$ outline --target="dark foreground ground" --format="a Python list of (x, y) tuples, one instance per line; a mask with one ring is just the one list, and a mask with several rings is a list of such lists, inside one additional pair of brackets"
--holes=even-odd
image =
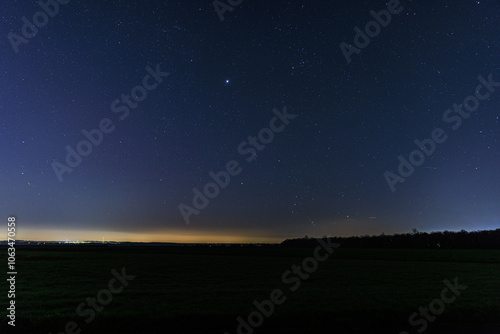
[[(237, 333), (237, 316), (247, 319), (256, 309), (252, 302), (267, 300), (274, 289), (280, 289), (286, 298), (259, 327), (242, 330), (241, 333), (393, 333), (398, 334), (403, 331), (414, 334), (427, 323), (426, 333), (500, 334), (500, 251), (478, 250), (366, 250), (339, 248), (307, 278), (301, 279), (291, 273), (284, 282), (281, 275), (313, 254), (313, 249), (294, 249), (275, 247), (103, 247), (66, 246), (51, 248), (17, 248), (16, 327), (7, 326), (6, 312), (8, 287), (4, 278), (0, 283), (1, 333), (64, 333), (67, 322), (74, 322), (77, 327), (68, 329), (67, 333), (139, 333)], [(419, 315), (413, 320), (419, 324), (412, 326), (408, 317), (440, 297), (446, 280), (453, 282), (455, 278), (466, 288), (431, 322)], [(134, 277), (121, 291), (119, 281), (114, 281), (115, 293), (107, 294), (113, 269), (121, 273), (122, 269)], [(88, 298), (96, 299), (97, 312), (88, 305)], [(0, 262), (7, 264), (4, 247), (0, 254)], [(448, 290), (448, 299), (454, 295)], [(92, 312), (96, 318), (90, 320)]]

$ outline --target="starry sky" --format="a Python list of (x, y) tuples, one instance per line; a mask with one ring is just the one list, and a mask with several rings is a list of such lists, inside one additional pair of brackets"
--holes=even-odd
[[(43, 9), (34, 1), (3, 1), (0, 5), (0, 192), (2, 220), (13, 214), (18, 220), (18, 239), (47, 240), (94, 240), (192, 242), (271, 242), (301, 236), (388, 234), (412, 231), (496, 229), (500, 227), (500, 160), (499, 137), (500, 91), (500, 68), (498, 39), (500, 8), (498, 1), (401, 1), (367, 45), (355, 49), (356, 26), (366, 35), (366, 24), (376, 19), (369, 12), (387, 10), (387, 1), (334, 2), (330, 1), (282, 1), (244, 0), (234, 7), (220, 0), (218, 14), (212, 0), (181, 1), (75, 0), (46, 9), (53, 15), (35, 14)], [(419, 141), (432, 137), (433, 129), (442, 129), (446, 139), (429, 155), (412, 155), (420, 165), (401, 183), (398, 155), (407, 160)], [(444, 120), (445, 113), (479, 91), (487, 96), (471, 113), (451, 111)], [(386, 176), (388, 171), (395, 177), (392, 190)], [(211, 198), (203, 198), (204, 187), (212, 182), (208, 189)], [(66, 160), (69, 151), (74, 152), (71, 168)], [(216, 191), (211, 173), (220, 175)], [(195, 188), (202, 193), (195, 208)], [(479, 76), (491, 84), (482, 87)], [(31, 26), (35, 19), (41, 27)]]

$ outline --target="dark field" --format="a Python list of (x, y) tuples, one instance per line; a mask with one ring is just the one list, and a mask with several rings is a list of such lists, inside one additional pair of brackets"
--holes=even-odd
[[(452, 282), (456, 276), (459, 283), (468, 286), (433, 322), (429, 322), (426, 333), (500, 333), (500, 251), (488, 250), (381, 250), (337, 249), (328, 260), (319, 263), (317, 270), (293, 292), (282, 280), (283, 273), (313, 254), (313, 249), (291, 249), (276, 247), (172, 247), (165, 248), (129, 247), (97, 247), (67, 246), (52, 248), (17, 248), (16, 321), (15, 333), (63, 333), (67, 321), (75, 321), (82, 333), (236, 333), (238, 315), (246, 319), (249, 313), (256, 310), (252, 302), (270, 298), (271, 290), (281, 289), (286, 298), (254, 333), (399, 333), (404, 330), (414, 334), (421, 326), (411, 326), (408, 321), (410, 315), (440, 296), (446, 279)], [(76, 308), (89, 297), (95, 298), (100, 290), (107, 289), (114, 269), (119, 272), (126, 267), (126, 274), (136, 276), (121, 292), (113, 295), (110, 303), (89, 323), (84, 322), (89, 317), (77, 315)], [(0, 306), (2, 310), (1, 333), (7, 328), (5, 313), (7, 299), (2, 297)], [(9, 289), (3, 279), (0, 286), (3, 296)], [(1, 261), (6, 264), (7, 258), (2, 254)]]

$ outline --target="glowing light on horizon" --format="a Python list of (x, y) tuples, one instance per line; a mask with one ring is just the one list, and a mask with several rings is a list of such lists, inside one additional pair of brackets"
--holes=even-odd
[(261, 236), (250, 236), (243, 232), (232, 234), (228, 232), (212, 234), (205, 233), (201, 230), (191, 234), (186, 234), (186, 231), (159, 231), (145, 232), (140, 234), (132, 232), (77, 230), (72, 231), (57, 229), (45, 229), (45, 230), (25, 228), (22, 233), (18, 233), (19, 240), (42, 241), (59, 241), (69, 243), (95, 241), (102, 240), (103, 244), (105, 239), (109, 242), (155, 242), (188, 243), (274, 243), (283, 241), (286, 238)]

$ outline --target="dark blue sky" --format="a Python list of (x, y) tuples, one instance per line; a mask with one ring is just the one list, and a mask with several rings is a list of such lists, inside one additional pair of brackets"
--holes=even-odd
[[(478, 89), (484, 100), (476, 98), (480, 77), (500, 82), (499, 48), (498, 43), (500, 5), (495, 1), (401, 1), (395, 10), (385, 27), (347, 61), (340, 46), (342, 42), (355, 47), (355, 26), (364, 31), (366, 24), (376, 19), (369, 12), (386, 10), (386, 1), (336, 4), (330, 1), (243, 1), (220, 20), (211, 1), (74, 1), (47, 8), (54, 16), (39, 14), (41, 7), (33, 1), (1, 2), (0, 101), (0, 198), (3, 217), (14, 214), (20, 223), (19, 238), (66, 239), (172, 240), (195, 241), (273, 240), (306, 235), (355, 235), (406, 232), (414, 228), (421, 230), (494, 229), (500, 226), (499, 120), (500, 90), (494, 83)], [(405, 180), (390, 187), (384, 173), (399, 177), (400, 154), (406, 161), (417, 146), (414, 141), (428, 139), (437, 127), (446, 137)], [(212, 180), (208, 173), (223, 171), (234, 160), (228, 186), (222, 174), (217, 196), (193, 205), (193, 187), (201, 191)], [(80, 144), (81, 161), (74, 156), (72, 172), (56, 175), (53, 164), (66, 165), (67, 147), (78, 153), (78, 144), (87, 139), (81, 130), (90, 131), (96, 144)], [(33, 24), (33, 15), (40, 25), (35, 36), (23, 37), (23, 17)], [(472, 112), (453, 110), (468, 98)], [(275, 116), (285, 109), (296, 118), (284, 121)], [(189, 226), (180, 211), (180, 203), (189, 213)], [(252, 146), (250, 135), (259, 141)], [(423, 157), (414, 153), (414, 162)], [(34, 33), (29, 25), (24, 33)]]

